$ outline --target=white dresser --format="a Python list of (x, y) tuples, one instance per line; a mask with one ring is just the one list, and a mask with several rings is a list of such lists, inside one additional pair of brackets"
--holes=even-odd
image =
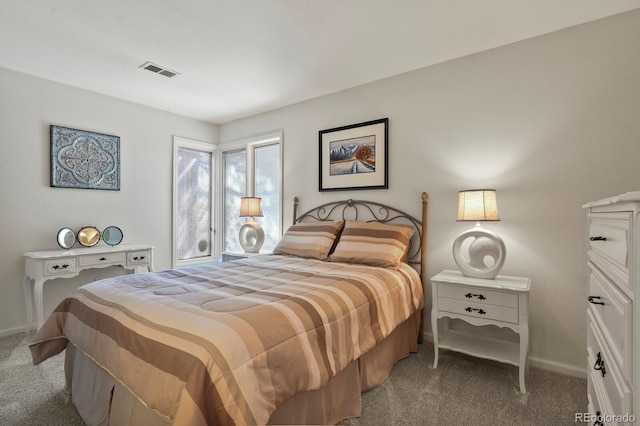
[(587, 325), (588, 387), (589, 411), (600, 424), (631, 425), (633, 420), (640, 421), (640, 314), (637, 305), (640, 292), (640, 190), (589, 203), (583, 206), (588, 209), (587, 221), (589, 266)]
[(122, 244), (115, 246), (97, 246), (85, 248), (62, 250), (33, 251), (24, 253), (25, 263), (25, 273), (23, 283), (27, 312), (27, 319), (26, 332), (32, 328), (33, 312), (35, 308), (36, 328), (40, 328), (43, 322), (43, 286), (46, 281), (59, 278), (71, 278), (76, 276), (83, 270), (119, 265), (136, 273), (153, 271), (153, 246), (149, 245), (127, 244)]

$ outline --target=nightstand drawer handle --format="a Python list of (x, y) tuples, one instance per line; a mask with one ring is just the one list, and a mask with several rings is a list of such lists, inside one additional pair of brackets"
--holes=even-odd
[(601, 358), (601, 354), (599, 351), (597, 354), (597, 359), (595, 363), (593, 368), (596, 370), (600, 370), (603, 378), (604, 377), (605, 377), (606, 372), (604, 360)]
[(598, 236), (594, 237), (590, 237), (590, 241), (605, 241), (607, 240), (606, 237)]
[[(588, 296), (588, 302), (593, 303), (591, 304), (605, 305), (605, 303), (601, 301), (599, 301), (602, 298), (599, 296)], [(593, 299), (598, 299), (598, 301), (593, 301), (595, 300)]]
[(474, 297), (476, 297), (480, 300), (484, 300), (487, 298), (482, 294), (476, 294), (468, 293), (464, 296), (470, 299)]
[(465, 311), (470, 312), (474, 312), (474, 311), (480, 314), (481, 315), (485, 315), (487, 312), (482, 309), (476, 308), (467, 307), (466, 309), (465, 307)]
[(108, 260), (104, 257), (102, 257), (97, 260), (103, 261)]

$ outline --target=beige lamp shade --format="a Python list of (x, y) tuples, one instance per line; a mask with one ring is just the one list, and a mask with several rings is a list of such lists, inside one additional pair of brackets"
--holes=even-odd
[(500, 221), (497, 205), (496, 191), (493, 189), (478, 189), (476, 190), (467, 190), (459, 192), (457, 221)]
[(262, 206), (262, 198), (258, 197), (242, 197), (241, 200), (240, 213), (239, 217), (263, 217)]

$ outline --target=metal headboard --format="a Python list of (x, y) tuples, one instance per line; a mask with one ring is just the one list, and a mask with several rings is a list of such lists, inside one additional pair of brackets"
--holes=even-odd
[(410, 243), (407, 262), (417, 268), (423, 283), (426, 283), (427, 235), (427, 215), (428, 195), (424, 191), (421, 196), (422, 202), (422, 220), (417, 219), (411, 215), (393, 207), (376, 202), (350, 199), (331, 202), (318, 206), (298, 216), (298, 197), (294, 197), (293, 214), (293, 224), (309, 220), (321, 221), (346, 219), (386, 223), (407, 224), (413, 227), (415, 231)]

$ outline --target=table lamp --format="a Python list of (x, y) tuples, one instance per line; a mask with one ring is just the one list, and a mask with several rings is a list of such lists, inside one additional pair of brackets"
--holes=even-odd
[(254, 221), (254, 217), (263, 217), (262, 206), (262, 199), (259, 197), (241, 197), (240, 217), (249, 217), (249, 220), (240, 228), (239, 237), (240, 244), (246, 253), (258, 253), (263, 245), (265, 237), (264, 231), (260, 225)]
[[(502, 268), (506, 255), (506, 249), (503, 240), (496, 234), (480, 226), (480, 221), (499, 221), (496, 193), (495, 189), (478, 189), (476, 190), (465, 190), (459, 192), (457, 221), (473, 221), (477, 222), (473, 228), (462, 233), (454, 240), (453, 249), (453, 257), (463, 275), (476, 278), (494, 279)], [(469, 238), (474, 238), (468, 246), (468, 257), (463, 256), (461, 252), (463, 244)]]

